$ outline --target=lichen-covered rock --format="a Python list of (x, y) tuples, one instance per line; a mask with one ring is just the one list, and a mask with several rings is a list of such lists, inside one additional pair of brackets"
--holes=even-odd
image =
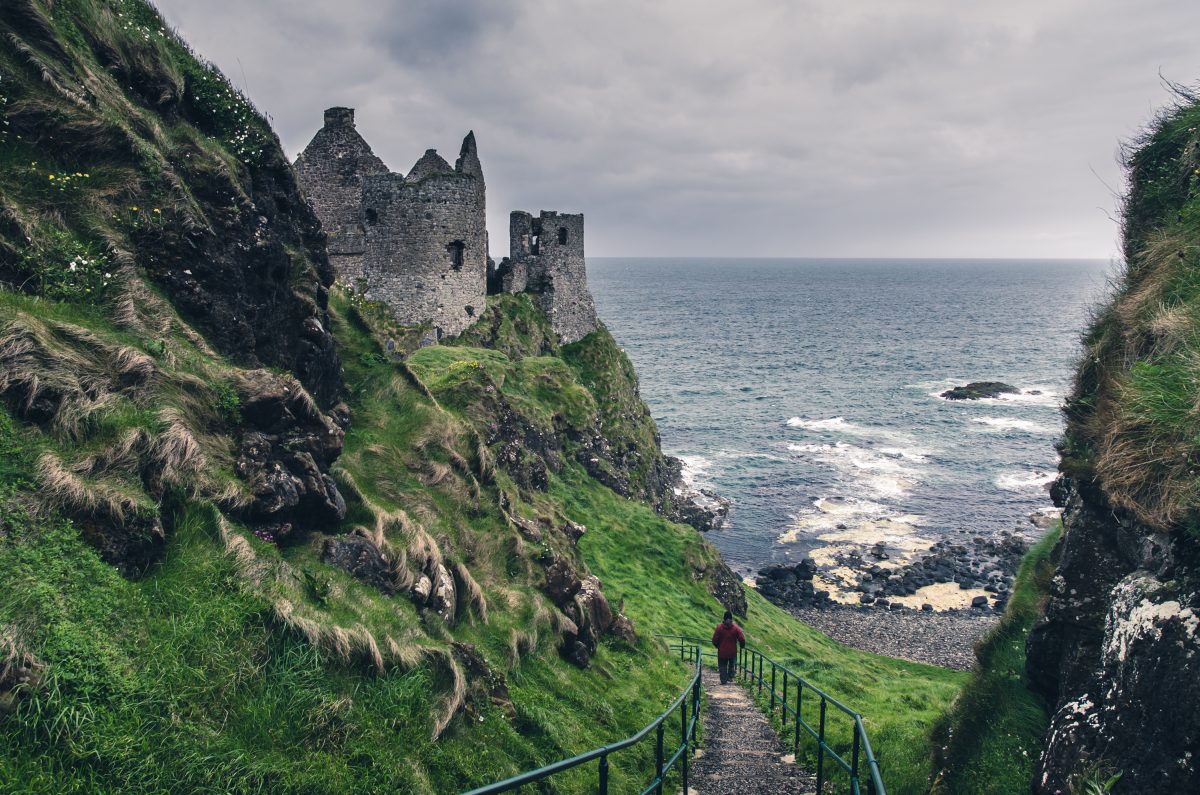
[(321, 557), (322, 561), (342, 569), (356, 579), (373, 586), (389, 596), (395, 594), (399, 588), (399, 580), (395, 568), (385, 559), (380, 551), (371, 540), (361, 535), (353, 534), (346, 536), (326, 539), (323, 545)]
[(545, 582), (544, 591), (557, 607), (564, 608), (570, 604), (580, 590), (583, 584), (578, 575), (573, 564), (568, 560), (560, 556), (553, 556), (545, 566)]
[(1051, 705), (1053, 716), (1035, 772), (1033, 791), (1049, 795), (1078, 788), (1079, 776), (1098, 765), (1123, 773), (1115, 792), (1187, 791), (1197, 780), (1195, 753), (1200, 741), (1200, 679), (1195, 674), (1200, 658), (1200, 592), (1196, 580), (1196, 554), (1189, 539), (1163, 534), (1134, 521), (1126, 512), (1112, 509), (1096, 487), (1065, 480), (1054, 491), (1064, 501), (1064, 535), (1056, 552), (1058, 566), (1044, 618), (1029, 635), (1027, 665), (1031, 683)]
[(456, 587), (453, 577), (444, 565), (438, 564), (435, 569), (434, 576), (432, 580), (432, 589), (428, 601), (429, 608), (435, 612), (448, 624), (453, 623), (456, 617), (457, 607)]
[(287, 528), (328, 531), (335, 530), (346, 514), (345, 501), (327, 470), (343, 449), (344, 431), (333, 417), (323, 414), (294, 382), (265, 371), (253, 371), (245, 377), (241, 434), (235, 466), (236, 472), (249, 486), (254, 499), (246, 512), (249, 521), (259, 526), (270, 526), (277, 537)]

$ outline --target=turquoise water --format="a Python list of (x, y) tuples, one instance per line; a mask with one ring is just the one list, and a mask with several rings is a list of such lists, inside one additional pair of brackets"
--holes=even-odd
[[(1026, 517), (1051, 505), (1045, 490), (1057, 463), (1054, 443), (1061, 431), (1060, 412), (1090, 308), (1105, 292), (1108, 261), (793, 260), (589, 259), (589, 281), (601, 317), (637, 367), (643, 395), (659, 425), (664, 449), (687, 463), (687, 477), (734, 500), (729, 525), (709, 536), (737, 572), (747, 574), (770, 562), (797, 560), (813, 549), (852, 537), (864, 544), (877, 535), (902, 548), (908, 535), (921, 539), (1031, 527)], [(950, 402), (936, 396), (951, 386), (977, 380), (1001, 380), (1023, 389), (1023, 395), (998, 400)]]

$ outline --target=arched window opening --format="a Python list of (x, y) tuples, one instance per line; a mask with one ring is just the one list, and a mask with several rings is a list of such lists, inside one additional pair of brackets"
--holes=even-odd
[(378, 222), (378, 212), (372, 208), (368, 208), (365, 212), (365, 216), (366, 220), (369, 225), (376, 225)]
[(535, 233), (531, 236), (530, 249), (530, 255), (537, 255), (540, 253), (539, 240), (539, 234)]
[(565, 245), (568, 241), (568, 230), (564, 227), (560, 227), (558, 230), (558, 243), (561, 245)]
[(454, 241), (447, 246), (450, 256), (450, 260), (452, 267), (457, 270), (462, 268), (464, 261), (464, 256), (465, 244), (461, 241)]

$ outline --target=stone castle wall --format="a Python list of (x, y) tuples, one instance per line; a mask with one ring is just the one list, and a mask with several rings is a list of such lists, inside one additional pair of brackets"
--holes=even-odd
[(587, 286), (584, 250), (584, 215), (542, 211), (537, 218), (525, 211), (514, 211), (510, 216), (510, 257), (501, 276), (501, 286), (507, 292), (527, 291), (534, 294), (563, 345), (577, 341), (597, 329), (597, 318), (593, 301)]
[(352, 286), (366, 278), (362, 257), (365, 243), (361, 204), (364, 179), (370, 174), (388, 174), (388, 168), (356, 130), (353, 109), (336, 107), (325, 110), (324, 124), (294, 164), (298, 179), (308, 201), (318, 216), (327, 235), (327, 247), (330, 260), (340, 280)]
[(342, 283), (388, 305), (401, 324), (432, 324), (436, 338), (458, 335), (473, 323), (483, 310), (488, 291), (533, 293), (563, 344), (577, 341), (598, 327), (594, 305), (587, 287), (582, 215), (542, 211), (536, 218), (525, 212), (514, 212), (510, 219), (511, 254), (495, 272), (489, 272), (484, 179), (473, 133), (467, 134), (454, 167), (432, 150), (427, 150), (406, 176), (389, 171), (354, 128), (354, 110), (347, 108), (331, 108), (325, 112), (325, 123), (295, 163), (300, 183), (327, 232), (330, 258)]
[(389, 304), (400, 323), (415, 325), (430, 321), (440, 336), (455, 336), (467, 328), (485, 307), (488, 252), (483, 179), (448, 168), (444, 171), (435, 171), (415, 180), (395, 174), (369, 176), (365, 181), (362, 202), (366, 225), (364, 262), (368, 275), (366, 297)]

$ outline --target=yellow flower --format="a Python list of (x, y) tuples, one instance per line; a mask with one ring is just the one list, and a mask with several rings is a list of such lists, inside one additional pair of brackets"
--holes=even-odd
[(49, 180), (53, 180), (55, 179), (55, 175), (51, 174), (47, 176)]
[(156, 214), (161, 214), (161, 210), (158, 208), (154, 208), (153, 211)]
[(132, 206), (130, 209), (135, 212), (139, 211), (139, 207), (135, 206)]

